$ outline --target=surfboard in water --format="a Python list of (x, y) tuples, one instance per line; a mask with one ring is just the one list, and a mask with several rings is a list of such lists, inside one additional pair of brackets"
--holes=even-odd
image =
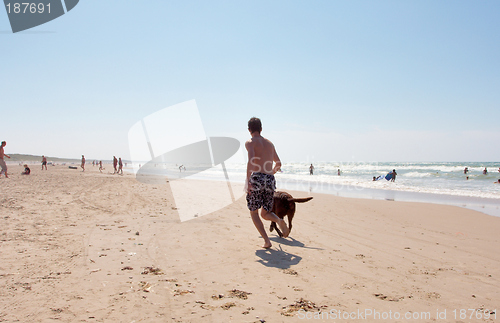
[(385, 179), (388, 181), (390, 181), (392, 178), (393, 173), (391, 172), (389, 173), (385, 176)]

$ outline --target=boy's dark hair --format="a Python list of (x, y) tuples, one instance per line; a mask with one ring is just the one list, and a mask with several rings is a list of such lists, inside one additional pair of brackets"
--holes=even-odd
[(253, 117), (248, 121), (248, 129), (249, 129), (251, 133), (256, 132), (256, 131), (260, 133), (262, 130), (262, 126), (261, 121), (259, 118)]
[(6, 143), (6, 141), (2, 141), (1, 144), (4, 145), (2, 144)]

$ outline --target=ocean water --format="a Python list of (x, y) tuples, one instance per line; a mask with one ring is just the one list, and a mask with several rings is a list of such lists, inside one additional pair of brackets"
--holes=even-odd
[[(309, 174), (309, 163), (303, 162), (299, 163), (283, 163), (282, 171), (276, 174), (277, 185), (284, 187), (293, 183), (304, 188), (310, 187), (321, 187), (324, 192), (330, 188), (337, 191), (343, 186), (348, 186), (355, 190), (362, 190), (363, 188), (426, 193), (493, 199), (500, 199), (500, 184), (494, 184), (500, 177), (499, 167), (500, 163), (459, 163), (453, 162), (419, 163), (376, 163), (314, 162), (314, 175)], [(230, 163), (225, 166), (231, 180), (244, 182), (246, 174), (246, 163)], [(220, 169), (214, 168), (192, 176), (198, 179), (220, 179)], [(384, 176), (395, 168), (397, 175), (395, 183), (384, 179), (377, 181), (372, 180), (373, 176)], [(464, 167), (469, 167), (469, 173), (464, 175)], [(485, 166), (488, 170), (488, 175), (482, 175)], [(338, 168), (342, 173), (338, 177)]]
[[(313, 164), (315, 168), (313, 176), (309, 174), (309, 163), (305, 162), (283, 163), (282, 172), (276, 173), (277, 189), (334, 194), (338, 196), (392, 200), (426, 202), (454, 205), (477, 210), (490, 215), (500, 216), (500, 184), (494, 184), (500, 177), (500, 162), (397, 162), (317, 162)], [(226, 163), (225, 168), (231, 181), (243, 183), (246, 177), (246, 163)], [(196, 179), (225, 180), (220, 167), (209, 169), (189, 177)], [(372, 181), (373, 177), (384, 176), (395, 168), (397, 174), (396, 181), (392, 182), (386, 180)], [(465, 166), (469, 168), (469, 173), (465, 176), (464, 171)], [(488, 171), (487, 175), (482, 174), (485, 167)], [(339, 177), (338, 173), (339, 168), (342, 173)], [(190, 165), (184, 165), (189, 169)]]
[[(294, 183), (305, 187), (309, 186), (320, 186), (326, 191), (330, 185), (333, 190), (337, 190), (342, 186), (349, 186), (359, 190), (363, 188), (451, 195), (457, 196), (487, 198), (492, 199), (500, 199), (500, 184), (494, 184), (500, 177), (500, 162), (494, 163), (458, 163), (454, 162), (424, 163), (352, 163), (330, 162), (314, 162), (314, 175), (309, 175), (309, 163), (284, 163), (281, 172), (276, 175), (278, 186), (286, 186), (286, 183)], [(246, 164), (230, 164), (226, 166), (228, 173), (241, 180), (245, 179)], [(372, 180), (373, 176), (385, 175), (394, 169), (396, 170), (397, 176), (395, 182), (390, 182), (384, 179), (377, 181)], [(464, 167), (469, 167), (469, 173), (464, 175)], [(485, 167), (489, 170), (487, 175), (482, 175)], [(338, 177), (338, 168), (342, 173)], [(210, 176), (209, 172), (205, 175)]]

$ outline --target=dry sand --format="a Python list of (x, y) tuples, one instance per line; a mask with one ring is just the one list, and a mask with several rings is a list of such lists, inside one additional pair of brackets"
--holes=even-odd
[[(485, 314), (500, 307), (500, 265), (499, 246), (500, 219), (457, 207), (427, 204), (341, 198), (329, 195), (313, 194), (313, 201), (298, 205), (290, 238), (282, 239), (271, 233), (272, 250), (260, 249), (263, 243), (252, 223), (243, 198), (218, 211), (181, 223), (168, 185), (153, 186), (137, 182), (130, 173), (123, 176), (109, 174), (109, 164), (105, 174), (99, 174), (97, 167), (87, 166), (87, 173), (57, 165), (43, 172), (33, 165), (31, 176), (21, 176), (22, 166), (10, 166), (11, 179), (0, 178), (1, 261), (0, 266), (0, 322), (261, 322), (298, 322), (306, 314), (299, 308), (331, 314), (351, 312), (351, 319), (323, 320), (341, 322), (354, 321), (352, 312), (365, 314), (371, 310), (393, 317), (387, 321), (403, 321), (406, 312), (424, 322), (436, 320), (436, 311), (441, 312), (441, 322), (484, 321)], [(460, 319), (460, 310), (466, 310), (467, 319)], [(308, 196), (303, 192), (290, 192), (297, 197)], [(374, 317), (361, 316), (372, 322)], [(402, 317), (394, 320), (396, 312)]]

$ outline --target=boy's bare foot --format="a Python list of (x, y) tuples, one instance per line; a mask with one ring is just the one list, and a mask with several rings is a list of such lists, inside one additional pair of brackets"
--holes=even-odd
[(289, 233), (289, 230), (287, 226), (286, 225), (285, 221), (282, 218), (281, 220), (278, 224), (282, 232), (283, 236), (283, 238), (284, 238), (288, 237)]
[(264, 249), (268, 249), (271, 248), (272, 245), (270, 241), (269, 243), (265, 243), (263, 247)]

